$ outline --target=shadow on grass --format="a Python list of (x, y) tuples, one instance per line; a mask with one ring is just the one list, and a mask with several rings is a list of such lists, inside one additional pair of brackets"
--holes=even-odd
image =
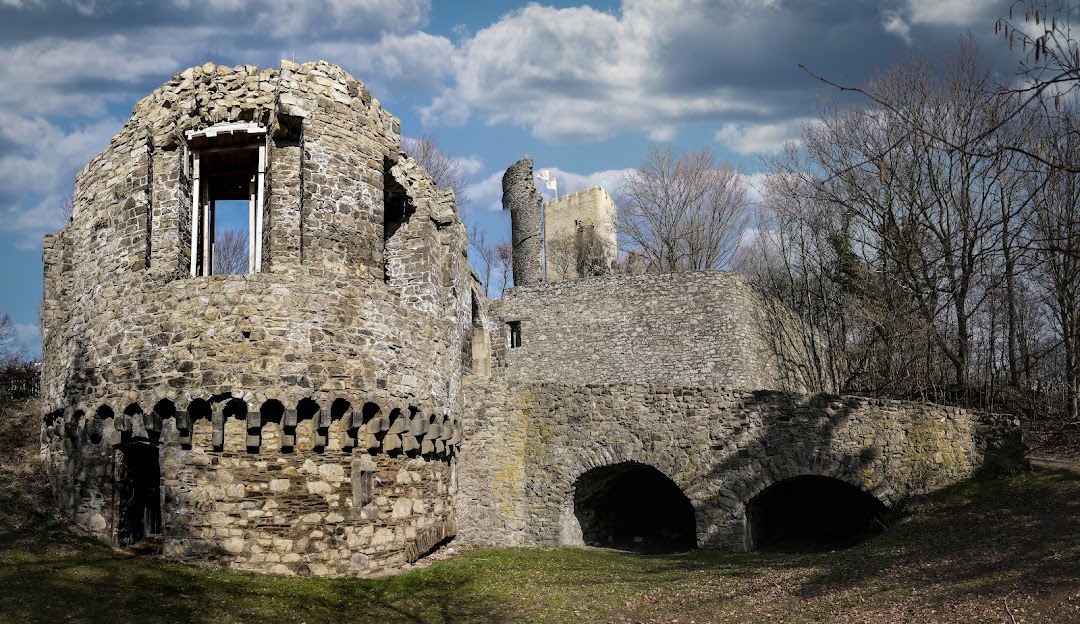
[(965, 595), (1003, 596), (1008, 590), (1075, 591), (1080, 585), (1080, 497), (1080, 473), (1043, 469), (1009, 478), (983, 479), (957, 484), (934, 495), (916, 514), (881, 537), (852, 550), (815, 557), (810, 560), (820, 571), (803, 581), (797, 594), (809, 599), (877, 581), (944, 597)]
[(467, 570), (434, 568), (394, 578), (373, 580), (349, 579), (286, 578), (169, 563), (158, 560), (126, 558), (101, 545), (72, 536), (53, 542), (44, 538), (36, 544), (27, 544), (28, 534), (0, 534), (0, 584), (6, 597), (0, 604), (0, 622), (127, 622), (146, 624), (161, 622), (211, 623), (226, 622), (380, 622), (404, 623), (509, 622), (512, 618), (505, 606), (487, 595)]

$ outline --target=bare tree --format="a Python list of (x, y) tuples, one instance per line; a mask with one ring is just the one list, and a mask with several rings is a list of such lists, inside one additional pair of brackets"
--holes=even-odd
[(572, 235), (561, 236), (548, 241), (547, 245), (548, 281), (555, 281), (576, 278), (606, 275), (613, 272), (612, 261), (616, 255), (609, 242), (599, 235), (594, 224), (587, 223), (579, 225)]
[[(1028, 268), (1050, 313), (1049, 317), (1058, 339), (1052, 343), (1051, 350), (1060, 350), (1060, 373), (1064, 387), (1065, 411), (1071, 422), (1080, 419), (1080, 305), (1080, 214), (1076, 211), (1080, 203), (1080, 175), (1053, 168), (1046, 168), (1042, 173), (1030, 176), (1035, 209), (1032, 221), (1032, 253), (1028, 258)], [(1052, 155), (1063, 160), (1072, 160), (1080, 156), (1080, 143), (1071, 127), (1063, 135), (1067, 140), (1055, 142), (1055, 146), (1060, 152)], [(1063, 121), (1073, 127), (1079, 123), (1067, 116)], [(1060, 129), (1046, 128), (1046, 134), (1056, 134)], [(1046, 380), (1048, 385), (1054, 385), (1054, 380)]]
[(0, 368), (11, 366), (23, 362), (23, 351), (17, 345), (17, 331), (9, 315), (5, 313), (0, 318)]
[(213, 253), (214, 274), (218, 275), (247, 273), (249, 257), (248, 237), (246, 233), (236, 228), (227, 228), (215, 234)]
[[(826, 175), (819, 187), (828, 201), (842, 211), (846, 222), (844, 236), (851, 239), (851, 249), (870, 267), (895, 282), (893, 287), (908, 292), (937, 349), (952, 365), (951, 383), (968, 384), (975, 330), (973, 320), (995, 287), (993, 268), (1000, 263), (1003, 229), (1015, 209), (1010, 189), (1013, 153), (986, 148), (992, 158), (945, 150), (935, 137), (945, 137), (948, 144), (982, 145), (974, 138), (981, 136), (986, 143), (1000, 143), (1005, 126), (989, 134), (986, 129), (996, 123), (986, 113), (1007, 97), (996, 95), (986, 66), (979, 62), (973, 45), (961, 44), (948, 64), (944, 78), (938, 78), (926, 59), (915, 58), (893, 65), (865, 89), (892, 104), (888, 107), (874, 106), (837, 115), (807, 130), (806, 148)], [(913, 119), (932, 132), (913, 132), (909, 122)]]
[(671, 145), (652, 145), (642, 165), (625, 176), (620, 187), (620, 230), (649, 266), (663, 272), (720, 268), (729, 262), (735, 252), (749, 217), (747, 202), (748, 188), (743, 176), (729, 164), (717, 166), (715, 155), (706, 148), (678, 154)]
[(511, 243), (507, 239), (497, 243), (494, 247), (498, 270), (500, 271), (500, 292), (511, 284), (513, 261), (513, 248)]
[(74, 191), (69, 187), (65, 187), (56, 194), (58, 204), (56, 209), (63, 221), (64, 226), (72, 220), (74, 212)]
[[(503, 248), (511, 249), (509, 242), (505, 240), (489, 242), (486, 232), (473, 223), (468, 230), (469, 245), (479, 262), (478, 267), (485, 297), (491, 296), (491, 293), (500, 293), (506, 287), (509, 273), (509, 258), (503, 259)], [(497, 281), (492, 279), (494, 273)]]
[(453, 191), (459, 210), (464, 212), (469, 203), (469, 198), (467, 192), (468, 177), (459, 160), (450, 156), (442, 150), (436, 139), (426, 131), (414, 138), (403, 138), (402, 145), (404, 151), (425, 169), (440, 188), (447, 188)]

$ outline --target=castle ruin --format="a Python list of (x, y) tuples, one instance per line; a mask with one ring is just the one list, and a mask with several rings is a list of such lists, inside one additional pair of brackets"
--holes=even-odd
[[(512, 212), (515, 285), (501, 300), (488, 301), (467, 262), (467, 238), (451, 192), (442, 189), (401, 149), (400, 126), (360, 82), (330, 63), (282, 63), (279, 69), (206, 65), (183, 71), (138, 103), (123, 130), (77, 176), (72, 223), (44, 240), (43, 445), (57, 507), (70, 523), (112, 544), (157, 543), (166, 557), (282, 574), (367, 575), (399, 570), (448, 538), (479, 545), (637, 544), (746, 550), (806, 529), (809, 520), (792, 521), (790, 510), (809, 496), (840, 500), (840, 519), (818, 519), (818, 529), (839, 524), (857, 534), (872, 515), (907, 498), (968, 477), (990, 462), (1018, 462), (1015, 421), (950, 407), (813, 393), (811, 353), (776, 346), (799, 341), (783, 312), (736, 275), (723, 272), (605, 276), (543, 283), (531, 162), (523, 160), (506, 171), (504, 200)], [(219, 226), (237, 209), (246, 223), (246, 271), (223, 273), (215, 261), (225, 253)]]

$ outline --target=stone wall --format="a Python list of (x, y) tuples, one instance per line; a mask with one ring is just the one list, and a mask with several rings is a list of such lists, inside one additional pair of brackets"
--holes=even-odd
[(469, 543), (495, 545), (577, 545), (583, 541), (573, 502), (576, 481), (590, 469), (634, 462), (657, 468), (680, 488), (694, 506), (698, 547), (745, 550), (748, 546), (746, 503), (772, 483), (806, 474), (836, 478), (872, 495), (888, 506), (974, 475), (992, 455), (996, 464), (1015, 467), (1024, 463), (1018, 420), (950, 407), (854, 397), (628, 384), (592, 385), (537, 384), (492, 380), (472, 382), (467, 390), (470, 402), (464, 424), (464, 442), (459, 452), (458, 489), (455, 502), (460, 538)]
[[(399, 125), (358, 81), (330, 63), (283, 63), (280, 70), (209, 65), (184, 71), (136, 105), (130, 122), (77, 177), (73, 222), (44, 241), (43, 396), (46, 411), (45, 442), (59, 508), (79, 526), (116, 543), (124, 520), (114, 485), (127, 466), (122, 457), (157, 453), (161, 474), (162, 537), (167, 554), (221, 560), (237, 567), (312, 574), (366, 573), (392, 569), (453, 532), (451, 458), (460, 439), (461, 376), (472, 363), (466, 346), (474, 340), (478, 283), (467, 262), (465, 233), (451, 193), (438, 189), (428, 174), (400, 152)], [(262, 265), (252, 274), (191, 277), (193, 165), (188, 133), (226, 122), (253, 122), (265, 129), (266, 169)], [(392, 234), (383, 220), (388, 200), (400, 212)], [(371, 503), (350, 502), (359, 478)]]
[[(737, 274), (717, 271), (666, 274), (616, 275), (513, 288), (505, 292), (502, 301), (492, 305), (497, 373), (513, 380), (558, 382), (571, 379), (585, 383), (634, 382), (736, 388), (762, 388), (798, 391), (832, 389), (819, 375), (820, 363), (803, 348), (804, 334), (781, 306), (771, 306)], [(516, 323), (520, 331), (520, 347), (509, 348), (508, 323)], [(779, 349), (778, 337), (786, 337), (787, 348)]]
[(138, 438), (152, 441), (143, 449), (157, 448), (161, 479), (163, 553), (173, 558), (219, 562), (236, 568), (305, 575), (371, 574), (399, 569), (454, 532), (450, 456), (460, 434), (455, 426), (422, 413), (417, 423), (407, 410), (381, 409), (381, 417), (361, 423), (361, 411), (340, 413), (332, 409), (300, 415), (290, 409), (268, 421), (265, 412), (250, 419), (223, 414), (218, 405), (209, 420), (184, 410), (165, 418), (156, 413), (98, 413), (78, 421), (55, 420), (47, 428), (53, 486), (57, 501), (73, 523), (114, 544), (123, 532), (123, 495), (118, 489), (119, 466)]

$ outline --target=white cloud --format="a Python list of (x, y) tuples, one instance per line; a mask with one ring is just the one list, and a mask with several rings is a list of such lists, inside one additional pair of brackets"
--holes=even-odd
[[(627, 170), (606, 170), (583, 174), (563, 170), (557, 167), (543, 166), (535, 166), (534, 171), (549, 169), (551, 177), (557, 179), (558, 191), (560, 197), (598, 185), (604, 187), (613, 196)], [(481, 212), (497, 212), (502, 210), (502, 179), (505, 169), (493, 173), (468, 187), (468, 192), (473, 204)], [(537, 188), (546, 200), (554, 199), (555, 191), (545, 188), (542, 180), (535, 180)]]
[[(550, 170), (550, 175), (558, 181), (558, 191), (559, 197), (591, 188), (595, 186), (600, 186), (606, 189), (610, 194), (614, 195), (627, 170), (606, 170), (583, 174), (563, 170), (556, 167), (537, 167), (538, 170), (546, 168)], [(542, 187), (542, 181), (537, 181), (540, 190), (546, 200), (554, 199), (555, 191)]]
[(81, 15), (85, 17), (99, 17), (117, 11), (123, 4), (121, 0), (64, 0), (64, 3), (73, 8)]
[[(30, 129), (25, 133), (0, 134), (0, 139), (11, 137), (37, 140), (27, 147), (10, 151), (0, 156), (0, 196), (7, 199), (7, 205), (0, 208), (0, 231), (20, 232), (23, 236), (16, 245), (20, 248), (31, 248), (40, 245), (43, 233), (58, 230), (63, 224), (60, 205), (64, 199), (60, 195), (70, 191), (74, 173), (105, 147), (121, 125), (121, 121), (107, 118), (69, 132), (42, 120), (14, 117), (22, 124), (12, 124), (15, 128)], [(0, 123), (4, 123), (5, 116), (0, 114)]]
[(981, 24), (993, 24), (986, 19), (996, 11), (1004, 11), (1003, 15), (1007, 15), (1007, 5), (999, 0), (907, 0), (906, 6), (910, 21), (914, 24), (932, 24), (965, 27)]
[(767, 180), (769, 174), (765, 172), (757, 172), (749, 175), (743, 174), (743, 177), (747, 185), (749, 192), (747, 197), (748, 203), (752, 206), (758, 205), (762, 202), (764, 193), (764, 186)]
[(814, 121), (808, 118), (797, 118), (773, 123), (742, 124), (730, 123), (725, 124), (716, 132), (715, 139), (733, 151), (742, 154), (752, 154), (762, 152), (775, 152), (782, 148), (784, 143), (800, 140), (803, 124)]
[(314, 44), (312, 52), (315, 57), (329, 59), (346, 67), (370, 87), (379, 87), (378, 94), (382, 97), (389, 97), (398, 92), (409, 92), (414, 94), (433, 95), (441, 91), (444, 81), (452, 75), (455, 50), (454, 44), (447, 38), (419, 32), (402, 35), (389, 34), (372, 43), (359, 43), (351, 41), (322, 42)]
[(465, 157), (453, 157), (452, 160), (466, 176), (472, 176), (480, 173), (483, 169), (483, 162), (478, 156), (467, 156)]
[(327, 31), (348, 33), (357, 38), (368, 38), (388, 32), (406, 33), (425, 26), (430, 10), (430, 0), (204, 0), (196, 3), (189, 0), (173, 0), (172, 4), (182, 9), (203, 8), (218, 14), (241, 14), (234, 17), (252, 20), (255, 30), (277, 37), (289, 37), (310, 35), (314, 32)]
[(881, 17), (881, 25), (885, 31), (895, 35), (909, 45), (912, 43), (911, 27), (920, 25), (965, 28), (992, 25), (994, 18), (1007, 15), (1008, 7), (998, 0), (906, 0), (898, 8), (883, 10)]
[[(513, 12), (461, 43), (454, 58), (453, 83), (420, 110), (425, 124), (465, 124), (473, 113), (480, 113), (488, 124), (510, 123), (530, 128), (534, 137), (555, 142), (569, 142), (604, 139), (625, 131), (642, 132), (655, 142), (674, 139), (680, 124), (732, 115), (745, 118), (777, 116), (783, 105), (777, 98), (765, 99), (757, 83), (767, 79), (768, 72), (756, 73), (743, 68), (744, 61), (758, 59), (757, 45), (774, 31), (773, 18), (780, 14), (776, 4), (734, 0), (721, 3), (683, 0), (662, 3), (626, 0), (619, 15), (601, 12), (587, 6), (561, 9), (532, 4)], [(743, 46), (746, 56), (737, 59), (728, 55), (741, 53), (737, 48)], [(691, 39), (694, 46), (684, 46), (684, 38)]]
[(35, 324), (13, 323), (15, 331), (15, 347), (24, 349), (26, 353), (32, 357), (40, 355), (41, 347), (41, 337), (39, 328)]
[(0, 49), (0, 86), (0, 107), (36, 115), (89, 116), (103, 113), (107, 100), (127, 97), (121, 89), (93, 88), (94, 83), (130, 86), (149, 76), (168, 76), (179, 69), (179, 59), (163, 48), (164, 44), (154, 41), (155, 37), (114, 35), (96, 38), (72, 40), (52, 38), (35, 39), (22, 45)]
[(910, 33), (910, 26), (898, 12), (894, 11), (885, 11), (882, 17), (882, 25), (886, 32), (894, 34), (898, 36), (910, 45), (912, 41)]
[(501, 182), (505, 169), (493, 173), (479, 181), (468, 185), (467, 192), (472, 205), (476, 207), (478, 212), (497, 212), (503, 210), (501, 201), (502, 193)]

